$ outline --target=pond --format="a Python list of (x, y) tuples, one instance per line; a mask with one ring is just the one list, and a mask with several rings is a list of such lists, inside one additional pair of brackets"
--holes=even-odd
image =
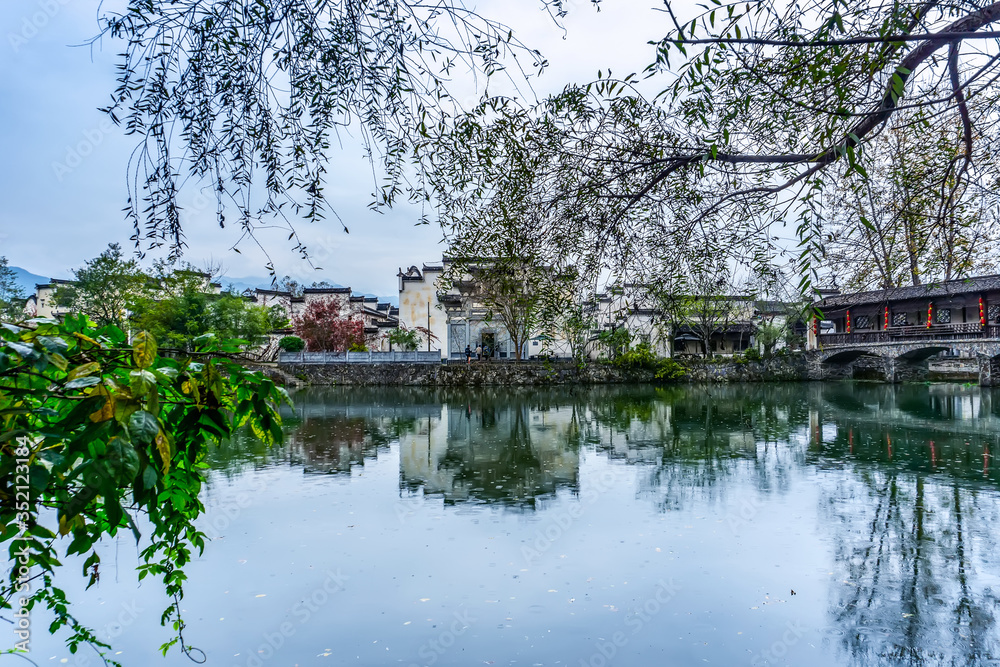
[[(285, 447), (270, 451), (248, 440), (230, 442), (213, 456), (203, 527), (211, 540), (203, 557), (188, 570), (185, 640), (205, 653), (209, 665), (569, 665), (1000, 665), (1000, 530), (1000, 476), (992, 458), (1000, 446), (1000, 391), (953, 385), (815, 384), (452, 390), (313, 388), (296, 393)], [(113, 644), (124, 665), (190, 665), (175, 648), (163, 659), (155, 650), (170, 634), (157, 623), (166, 602), (153, 584), (135, 582), (136, 544), (125, 536), (104, 547), (102, 581), (89, 591), (68, 587), (82, 618)], [(72, 656), (55, 638), (34, 635), (31, 658), (38, 664), (99, 665), (89, 648)]]

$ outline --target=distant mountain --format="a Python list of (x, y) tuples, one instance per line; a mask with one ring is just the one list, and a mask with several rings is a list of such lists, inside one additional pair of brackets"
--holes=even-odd
[(22, 268), (15, 266), (8, 267), (14, 272), (17, 281), (24, 291), (25, 296), (29, 296), (35, 293), (35, 285), (47, 283), (50, 281), (50, 277), (32, 273)]

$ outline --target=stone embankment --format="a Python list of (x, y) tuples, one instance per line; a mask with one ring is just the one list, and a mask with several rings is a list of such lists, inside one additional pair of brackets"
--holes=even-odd
[[(281, 384), (385, 386), (527, 386), (583, 384), (657, 383), (653, 372), (646, 370), (623, 370), (608, 364), (592, 363), (581, 366), (571, 362), (475, 362), (470, 365), (452, 362), (440, 364), (405, 363), (343, 364), (283, 364), (267, 371)], [(680, 383), (745, 383), (851, 379), (887, 382), (959, 381), (975, 383), (979, 379), (974, 361), (935, 361), (919, 364), (890, 363), (881, 358), (863, 357), (848, 364), (822, 364), (814, 354), (800, 353), (762, 361), (728, 360), (687, 360), (683, 362), (686, 372)]]
[(589, 364), (582, 366), (569, 362), (475, 362), (470, 365), (462, 363), (429, 364), (407, 363), (363, 364), (281, 364), (283, 373), (307, 384), (318, 385), (360, 385), (439, 386), (542, 385), (635, 383), (654, 381), (653, 373), (648, 371), (624, 371), (605, 364)]

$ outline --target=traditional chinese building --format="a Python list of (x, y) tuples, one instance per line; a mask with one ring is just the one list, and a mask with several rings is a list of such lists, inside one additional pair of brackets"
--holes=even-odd
[(888, 342), (899, 339), (928, 337), (959, 340), (987, 336), (996, 337), (1000, 323), (1000, 274), (856, 293), (825, 296), (814, 304), (823, 317), (814, 319), (809, 332), (810, 348), (836, 344)]

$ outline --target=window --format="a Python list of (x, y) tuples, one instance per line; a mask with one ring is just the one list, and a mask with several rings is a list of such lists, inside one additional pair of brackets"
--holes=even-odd
[(907, 315), (904, 311), (903, 313), (892, 313), (892, 326), (905, 326), (908, 324), (907, 319)]
[(1000, 321), (1000, 304), (995, 305), (988, 305), (988, 321), (996, 323)]
[(854, 320), (853, 324), (853, 328), (860, 329), (867, 329), (871, 328), (870, 316), (865, 315), (858, 315)]
[(951, 323), (951, 309), (937, 309), (935, 313), (934, 319), (935, 323), (940, 324), (947, 324)]

